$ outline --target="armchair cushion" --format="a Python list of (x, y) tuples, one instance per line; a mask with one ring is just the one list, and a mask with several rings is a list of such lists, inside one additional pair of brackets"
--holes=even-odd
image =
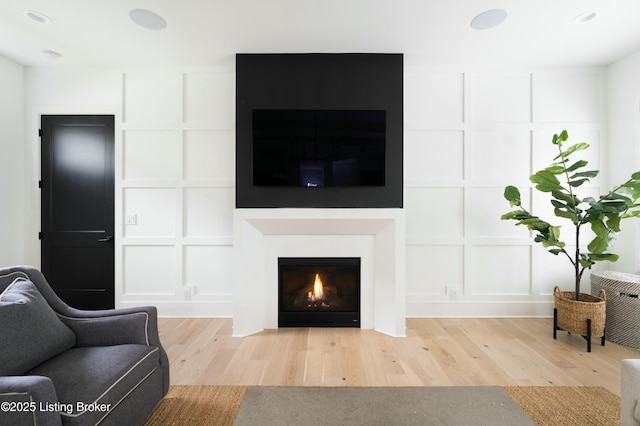
[[(67, 408), (60, 413), (65, 424), (97, 424), (133, 390), (159, 368), (160, 351), (157, 347), (133, 344), (93, 347), (75, 347), (39, 365), (27, 374), (38, 376), (42, 375), (50, 378), (57, 392), (58, 402)], [(161, 386), (157, 387), (157, 399), (162, 398)]]
[[(23, 278), (16, 278), (0, 295), (0, 323), (3, 329), (3, 340), (9, 343), (0, 347), (0, 376), (17, 375), (22, 374), (41, 363), (73, 347), (76, 342), (75, 334), (58, 317), (32, 282)], [(18, 352), (22, 356), (15, 356)]]

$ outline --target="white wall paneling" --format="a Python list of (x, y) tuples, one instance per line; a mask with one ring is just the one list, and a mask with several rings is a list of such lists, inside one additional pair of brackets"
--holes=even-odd
[(577, 70), (573, 72), (560, 72), (549, 73), (541, 72), (534, 75), (534, 119), (542, 123), (577, 123), (600, 124), (601, 110), (603, 106), (603, 83), (604, 75), (602, 71)]
[[(464, 132), (459, 130), (445, 131), (436, 131), (427, 130), (423, 131), (407, 131), (404, 140), (405, 153), (413, 155), (411, 158), (405, 156), (404, 174), (405, 178), (405, 185), (413, 187), (430, 182), (440, 182), (444, 184), (451, 181), (459, 186), (464, 178)], [(415, 157), (421, 160), (415, 162)]]
[(184, 145), (183, 152), (184, 164), (183, 168), (185, 180), (192, 182), (210, 181), (224, 187), (232, 187), (235, 174), (235, 133), (229, 130), (199, 131), (184, 131), (183, 141)]
[(175, 188), (132, 188), (128, 187), (124, 189), (124, 206), (125, 216), (135, 216), (135, 224), (124, 224), (125, 229), (124, 236), (127, 238), (146, 237), (154, 238), (163, 237), (176, 237), (176, 224), (177, 200)]
[(424, 127), (426, 123), (447, 128), (462, 123), (464, 118), (464, 74), (457, 72), (437, 72), (429, 73), (426, 79), (424, 72), (412, 71), (406, 71), (404, 80), (405, 94), (405, 107), (404, 114), (405, 128), (418, 129)]
[[(555, 217), (547, 199), (533, 193), (528, 178), (531, 173), (547, 165), (556, 154), (550, 140), (553, 134), (567, 128), (572, 142), (587, 141), (593, 146), (587, 157), (591, 165), (598, 167), (602, 154), (602, 68), (543, 70), (468, 70), (461, 74), (415, 68), (408, 72), (405, 87), (405, 185), (405, 203), (407, 222), (407, 316), (552, 316), (552, 290), (554, 285), (571, 288), (572, 282), (568, 260), (555, 257), (533, 242), (527, 229), (499, 219), (511, 207), (503, 197), (504, 186), (512, 184), (521, 188), (524, 204), (553, 221)], [(599, 180), (594, 180), (584, 189), (596, 193), (599, 189)]]
[(531, 75), (527, 73), (512, 74), (506, 73), (475, 73), (470, 75), (471, 83), (469, 87), (469, 121), (479, 123), (529, 123), (531, 119)]
[(184, 188), (184, 195), (183, 207), (184, 235), (186, 237), (210, 237), (223, 236), (230, 237), (233, 233), (233, 221), (232, 214), (234, 206), (233, 190), (229, 188), (207, 188), (198, 187), (194, 188)]
[[(615, 99), (636, 109), (632, 120), (625, 110), (607, 105), (617, 118), (608, 118), (626, 130), (637, 117), (640, 100), (625, 92), (625, 83), (616, 86), (603, 68), (519, 69), (432, 68), (406, 56), (404, 88), (404, 141), (406, 244), (406, 312), (408, 316), (550, 316), (553, 285), (571, 286), (565, 263), (531, 242), (527, 230), (499, 220), (500, 215), (510, 208), (501, 195), (505, 184), (519, 185), (525, 198), (544, 213), (550, 212), (544, 200), (532, 195), (528, 178), (531, 172), (547, 165), (552, 153), (551, 134), (566, 128), (572, 141), (583, 140), (593, 145), (588, 158), (594, 168), (621, 164), (631, 168), (638, 155), (608, 157), (611, 146), (618, 146), (607, 134), (604, 83), (615, 87)], [(96, 69), (30, 69), (26, 74), (26, 108), (30, 126), (41, 112), (110, 111), (116, 115), (117, 273), (116, 300), (119, 307), (145, 303), (157, 305), (162, 316), (231, 316), (235, 291), (232, 258), (234, 235), (235, 72), (224, 67), (193, 70), (177, 68), (173, 70), (143, 69), (113, 71)], [(623, 81), (637, 79), (638, 61), (630, 60), (612, 70)], [(31, 136), (28, 157), (37, 171), (38, 136)], [(620, 142), (625, 149), (639, 144), (620, 131)], [(27, 197), (37, 211), (37, 189), (31, 188)], [(38, 229), (36, 215), (28, 215), (28, 229)], [(635, 240), (622, 246), (623, 253), (636, 250)], [(586, 189), (597, 192), (603, 183), (597, 179)], [(37, 257), (36, 243), (28, 248), (30, 258)], [(135, 215), (135, 225), (125, 222)]]
[(139, 131), (131, 130), (125, 132), (123, 137), (124, 151), (124, 179), (128, 181), (142, 180), (146, 181), (161, 180), (175, 180), (177, 177), (177, 167), (176, 156), (178, 155), (176, 134), (172, 131)]
[[(133, 305), (145, 300), (158, 306), (161, 316), (230, 316), (232, 304), (232, 215), (234, 204), (234, 78), (232, 73), (159, 73), (137, 71), (123, 75), (123, 149), (122, 202), (121, 206), (123, 229), (122, 234), (123, 292), (120, 305)], [(150, 278), (145, 278), (143, 271), (151, 271)]]
[(137, 72), (139, 73), (126, 73), (124, 80), (124, 103), (123, 107), (124, 117), (124, 122), (135, 126), (148, 125), (171, 128), (179, 124), (182, 108), (180, 93), (179, 76), (169, 73)]
[(7, 266), (24, 263), (26, 255), (25, 248), (26, 219), (27, 215), (23, 206), (27, 206), (27, 178), (30, 167), (25, 167), (26, 147), (23, 141), (25, 137), (24, 99), (25, 87), (23, 68), (17, 64), (0, 57), (0, 124), (0, 197), (2, 205), (0, 216), (0, 266)]
[(175, 247), (170, 245), (157, 245), (127, 245), (124, 249), (124, 274), (123, 297), (134, 296), (143, 297), (174, 296), (176, 292), (176, 276)]
[[(505, 297), (514, 295), (527, 296), (531, 294), (530, 272), (531, 268), (530, 256), (531, 246), (501, 245), (484, 245), (473, 245), (472, 250), (470, 271), (473, 278), (471, 281), (472, 285), (468, 286), (468, 294), (475, 296), (483, 296), (487, 295)], [(505, 259), (510, 259), (506, 263)]]
[[(607, 140), (609, 149), (603, 150), (607, 156), (605, 160), (606, 170), (603, 177), (609, 186), (624, 181), (634, 171), (640, 170), (640, 50), (609, 66), (607, 74), (607, 92), (608, 96), (606, 107), (607, 112), (608, 134)], [(615, 265), (616, 270), (632, 273), (640, 270), (640, 221), (636, 220), (623, 223), (623, 234), (619, 235), (614, 252), (626, 254)]]
[[(233, 263), (232, 250), (232, 246), (228, 245), (184, 245), (184, 254), (183, 281), (185, 285), (194, 287), (195, 295), (200, 296), (222, 296), (230, 298), (233, 293), (233, 277), (231, 269), (227, 267)], [(207, 264), (207, 268), (202, 266)]]
[(235, 80), (233, 75), (229, 74), (184, 74), (183, 84), (184, 88), (184, 122), (192, 124), (195, 123), (209, 125), (213, 122), (220, 126), (226, 126), (234, 122), (235, 110)]

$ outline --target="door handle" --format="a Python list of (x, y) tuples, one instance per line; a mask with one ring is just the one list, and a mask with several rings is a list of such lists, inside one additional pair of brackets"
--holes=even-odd
[(98, 239), (97, 241), (100, 242), (108, 242), (112, 240), (113, 238), (113, 236), (106, 236), (106, 237)]

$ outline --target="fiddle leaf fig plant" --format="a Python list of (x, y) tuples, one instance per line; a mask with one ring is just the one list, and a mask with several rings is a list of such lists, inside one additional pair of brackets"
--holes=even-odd
[[(581, 278), (585, 270), (591, 268), (597, 261), (608, 261), (615, 262), (619, 256), (607, 251), (614, 244), (616, 235), (620, 230), (621, 219), (632, 217), (640, 217), (640, 171), (633, 173), (629, 179), (598, 198), (589, 197), (581, 198), (575, 193), (576, 189), (593, 178), (598, 177), (599, 170), (584, 170), (589, 163), (585, 160), (573, 160), (572, 155), (589, 148), (589, 144), (582, 142), (566, 147), (562, 146), (568, 139), (568, 132), (564, 130), (559, 134), (554, 134), (552, 141), (557, 147), (558, 154), (549, 166), (530, 176), (530, 180), (538, 191), (549, 194), (556, 218), (570, 220), (575, 230), (575, 253), (567, 251), (565, 241), (561, 239), (560, 226), (553, 225), (532, 214), (522, 206), (522, 199), (519, 189), (514, 186), (507, 186), (504, 191), (504, 196), (513, 209), (501, 216), (501, 220), (515, 220), (517, 225), (524, 225), (534, 233), (534, 240), (555, 255), (564, 254), (571, 263), (575, 277), (575, 299), (579, 300)], [(589, 225), (595, 235), (584, 252), (581, 248), (581, 227)]]

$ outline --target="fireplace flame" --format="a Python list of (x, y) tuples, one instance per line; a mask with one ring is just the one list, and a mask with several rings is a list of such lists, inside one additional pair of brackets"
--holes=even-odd
[(318, 273), (317, 275), (316, 273), (313, 287), (313, 291), (309, 291), (308, 294), (308, 300), (313, 302), (321, 300), (325, 299), (324, 298), (324, 293), (323, 284)]

